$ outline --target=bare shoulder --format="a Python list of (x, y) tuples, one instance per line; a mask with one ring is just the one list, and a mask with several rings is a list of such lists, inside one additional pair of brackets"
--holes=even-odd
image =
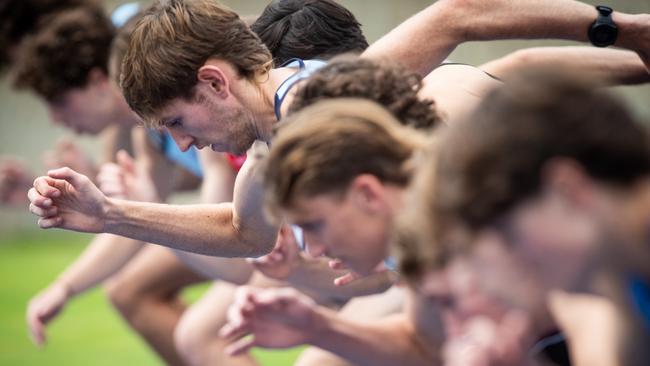
[(433, 99), (437, 108), (446, 120), (451, 120), (456, 119), (468, 112), (493, 88), (502, 83), (480, 69), (469, 65), (453, 64), (439, 66), (423, 79), (423, 86), (419, 94), (421, 98)]
[(471, 88), (477, 90), (490, 88), (501, 83), (498, 80), (478, 67), (462, 64), (443, 64), (436, 68), (423, 79), (424, 85), (440, 83), (446, 85), (454, 85), (460, 87)]

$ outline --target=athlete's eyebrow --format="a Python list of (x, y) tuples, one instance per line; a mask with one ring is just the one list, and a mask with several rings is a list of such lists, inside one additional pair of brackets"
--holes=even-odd
[(169, 117), (164, 117), (159, 120), (159, 125), (162, 126), (167, 126), (179, 118), (180, 117), (172, 116), (167, 116)]

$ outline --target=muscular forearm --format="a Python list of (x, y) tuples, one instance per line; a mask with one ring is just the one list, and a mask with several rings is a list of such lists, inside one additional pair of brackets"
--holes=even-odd
[(646, 83), (650, 81), (650, 76), (638, 54), (630, 51), (611, 49), (603, 49), (587, 47), (535, 47), (537, 48), (522, 49), (501, 58), (480, 66), (480, 68), (500, 78), (506, 78), (509, 74), (538, 67), (551, 68), (559, 70), (570, 70), (584, 74), (591, 80), (601, 83), (606, 86), (613, 85)]
[(104, 231), (110, 233), (158, 244), (177, 249), (203, 254), (226, 257), (245, 257), (258, 256), (271, 250), (276, 234), (265, 240), (251, 230), (239, 230), (233, 222), (233, 207), (231, 203), (203, 205), (170, 205), (108, 199)]
[(256, 179), (259, 169), (255, 159), (250, 159), (237, 177), (233, 203), (216, 203), (196, 205), (169, 205), (108, 199), (105, 208), (104, 231), (195, 253), (223, 257), (255, 257), (268, 253), (272, 248), (277, 231), (276, 227), (266, 222), (262, 209), (262, 191)]
[(358, 279), (351, 283), (343, 286), (338, 286), (333, 283), (335, 279), (344, 275), (349, 271), (342, 270), (332, 270), (328, 265), (328, 259), (313, 259), (300, 261), (297, 265), (291, 272), (287, 280), (290, 284), (300, 289), (315, 291), (323, 295), (343, 299), (347, 299), (358, 296), (364, 296), (384, 292), (393, 285), (396, 280), (395, 275), (391, 272), (387, 271), (370, 275), (366, 277)]
[(329, 309), (319, 308), (318, 313), (319, 331), (315, 333), (313, 339), (310, 344), (334, 353), (357, 364), (381, 366), (382, 365), (439, 365), (438, 352), (432, 349), (423, 347), (414, 335), (414, 332), (405, 315), (401, 314), (379, 320), (372, 324), (367, 324), (345, 320)]
[(141, 241), (131, 239), (108, 234), (101, 234), (96, 236), (85, 250), (59, 277), (56, 282), (64, 286), (69, 295), (73, 296), (97, 285), (121, 269), (133, 256), (137, 252), (142, 248), (143, 244)]
[[(548, 38), (587, 41), (587, 31), (590, 25), (597, 17), (597, 12), (593, 6), (576, 1), (566, 0), (521, 0), (517, 1), (505, 0), (441, 0), (406, 21), (375, 43), (363, 55), (367, 57), (389, 58), (424, 76), (443, 61), (456, 46), (464, 42), (519, 38), (523, 39)], [(615, 45), (637, 51), (643, 51), (643, 45), (637, 44), (640, 34), (641, 21), (648, 15), (637, 16), (615, 12), (613, 18), (619, 28), (619, 37)]]

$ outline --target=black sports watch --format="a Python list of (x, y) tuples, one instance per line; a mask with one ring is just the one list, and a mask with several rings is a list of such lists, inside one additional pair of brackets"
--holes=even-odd
[(618, 32), (618, 28), (613, 21), (611, 16), (613, 9), (606, 6), (595, 6), (599, 14), (596, 20), (591, 25), (588, 32), (589, 39), (594, 46), (599, 47), (606, 47), (614, 44), (617, 38)]

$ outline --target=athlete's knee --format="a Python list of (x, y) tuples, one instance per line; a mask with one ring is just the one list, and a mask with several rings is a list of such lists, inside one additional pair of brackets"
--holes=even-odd
[(177, 352), (189, 365), (200, 365), (205, 363), (202, 361), (208, 358), (207, 354), (210, 348), (209, 336), (205, 333), (204, 325), (197, 321), (196, 317), (192, 316), (191, 310), (188, 310), (180, 319), (174, 331), (174, 344)]
[(144, 294), (136, 290), (136, 288), (129, 282), (119, 276), (108, 281), (104, 286), (104, 290), (109, 300), (114, 307), (124, 315), (128, 315), (136, 311), (141, 306), (144, 301)]
[(314, 347), (308, 347), (299, 357), (294, 364), (294, 366), (317, 366), (321, 365), (336, 366), (351, 366), (351, 364), (340, 357), (334, 354), (318, 348)]

